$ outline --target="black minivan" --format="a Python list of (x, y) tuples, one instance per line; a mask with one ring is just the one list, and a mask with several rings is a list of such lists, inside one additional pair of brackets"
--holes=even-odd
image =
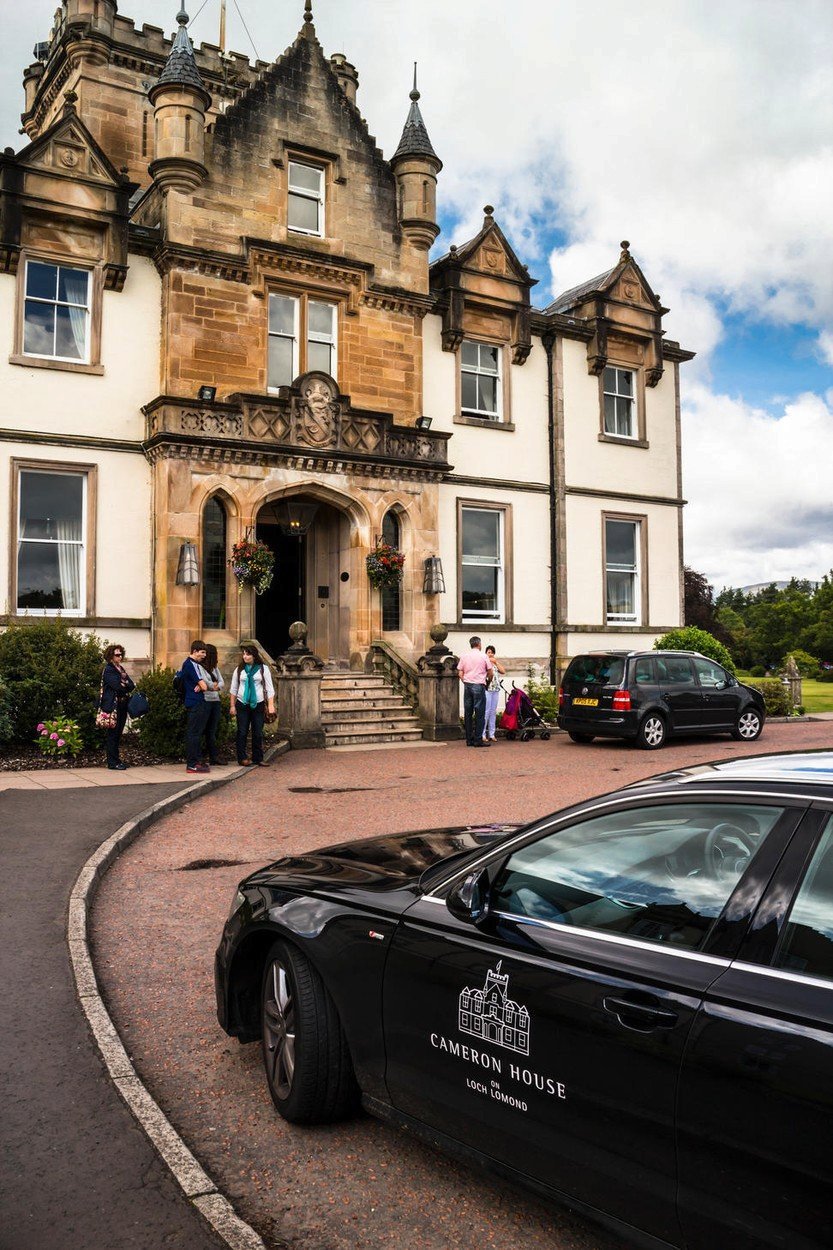
[(694, 651), (606, 651), (579, 655), (571, 661), (560, 687), (558, 724), (576, 743), (589, 743), (597, 736), (629, 738), (644, 750), (660, 749), (669, 735), (727, 733), (738, 739), (753, 741), (761, 735), (767, 713), (761, 692), (740, 682), (722, 666)]

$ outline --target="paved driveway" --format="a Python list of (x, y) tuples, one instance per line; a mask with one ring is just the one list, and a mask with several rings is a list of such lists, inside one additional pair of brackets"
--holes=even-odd
[(0, 1248), (10, 1250), (216, 1250), (222, 1245), (182, 1195), (112, 1085), (92, 1041), (75, 991), (65, 938), (67, 902), (79, 870), (95, 848), (128, 819), (192, 781), (183, 777), (176, 784), (33, 792), (12, 789), (0, 794), (0, 858), (4, 895), (0, 918), (0, 983), (3, 987), (3, 1024), (0, 1045)]
[[(240, 787), (216, 792), (165, 819), (134, 845), (104, 879), (94, 917), (98, 972), (115, 1021), (152, 1093), (221, 1188), (271, 1247), (288, 1244), (295, 1250), (373, 1250), (404, 1245), (432, 1250), (474, 1246), (510, 1250), (611, 1250), (625, 1244), (590, 1222), (544, 1204), (429, 1150), (403, 1133), (366, 1117), (334, 1127), (304, 1129), (287, 1125), (274, 1114), (261, 1073), (259, 1048), (231, 1041), (219, 1030), (214, 1013), (212, 955), (238, 879), (250, 869), (281, 856), (349, 837), (481, 820), (524, 820), (659, 771), (687, 764), (762, 752), (831, 746), (830, 724), (770, 725), (762, 742), (749, 746), (724, 739), (692, 741), (649, 754), (612, 741), (577, 747), (561, 734), (548, 743), (503, 743), (474, 757), (459, 743), (434, 749), (340, 752), (293, 752)], [(202, 861), (233, 861), (225, 866), (199, 867)]]

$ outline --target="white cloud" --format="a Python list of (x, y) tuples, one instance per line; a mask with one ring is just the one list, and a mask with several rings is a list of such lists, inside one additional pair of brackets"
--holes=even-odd
[(714, 395), (705, 385), (689, 385), (683, 412), (684, 493), (690, 501), (686, 511), (686, 563), (705, 574), (717, 588), (798, 577), (818, 578), (833, 567), (833, 507), (829, 469), (833, 439), (833, 391), (826, 398), (808, 393), (787, 404), (778, 418), (723, 395)]
[(818, 345), (821, 357), (827, 364), (833, 366), (833, 331), (829, 330), (823, 330), (819, 336)]

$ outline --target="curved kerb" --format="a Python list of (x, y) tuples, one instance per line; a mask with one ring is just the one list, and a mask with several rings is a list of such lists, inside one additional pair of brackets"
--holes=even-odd
[[(231, 1250), (266, 1250), (265, 1244), (253, 1228), (240, 1218), (188, 1148), (143, 1084), (132, 1064), (100, 994), (90, 953), (88, 920), (98, 883), (115, 860), (139, 835), (162, 818), (196, 798), (248, 773), (249, 769), (237, 769), (228, 775), (194, 785), (151, 806), (135, 818), (125, 823), (93, 853), (80, 872), (70, 896), (67, 926), (67, 939), (78, 997), (108, 1072), (116, 1088), (187, 1198)], [(289, 744), (282, 743), (267, 754), (271, 758), (289, 749)]]

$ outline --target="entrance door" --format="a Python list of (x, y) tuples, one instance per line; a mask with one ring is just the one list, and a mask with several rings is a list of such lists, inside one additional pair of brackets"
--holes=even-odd
[(291, 644), (288, 629), (293, 622), (305, 619), (305, 584), (306, 538), (286, 537), (277, 524), (257, 522), (256, 536), (270, 547), (276, 556), (275, 572), (270, 589), (256, 597), (255, 618), (255, 630), (257, 639), (272, 657), (282, 654)]

